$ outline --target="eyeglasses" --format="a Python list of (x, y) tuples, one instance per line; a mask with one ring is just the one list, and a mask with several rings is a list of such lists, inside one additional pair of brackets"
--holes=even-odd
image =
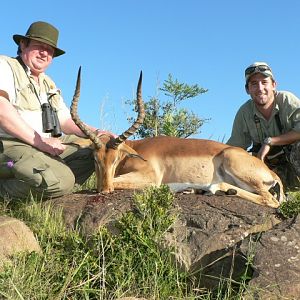
[(245, 75), (249, 75), (255, 72), (261, 72), (270, 71), (271, 73), (271, 70), (269, 66), (263, 65), (256, 65), (258, 66), (254, 66), (248, 67), (245, 71)]

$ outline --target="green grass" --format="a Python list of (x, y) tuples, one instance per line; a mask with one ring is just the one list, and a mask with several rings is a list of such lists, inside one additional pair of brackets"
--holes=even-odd
[(248, 270), (251, 266), (254, 251), (250, 251), (246, 265), (247, 269), (238, 282), (229, 279), (221, 281), (219, 289), (213, 292), (200, 289), (198, 284), (191, 279), (190, 274), (180, 271), (174, 263), (172, 254), (176, 249), (163, 249), (160, 245), (161, 238), (170, 228), (177, 217), (174, 213), (173, 206), (174, 197), (166, 186), (158, 188), (149, 188), (134, 196), (136, 211), (123, 216), (118, 223), (119, 235), (113, 235), (104, 228), (101, 228), (91, 236), (87, 237), (81, 235), (79, 228), (74, 230), (67, 230), (64, 224), (62, 212), (55, 210), (38, 199), (29, 198), (27, 202), (19, 202), (4, 200), (0, 203), (0, 214), (13, 216), (24, 221), (32, 230), (36, 236), (43, 250), (42, 254), (32, 253), (22, 253), (13, 257), (11, 261), (0, 274), (0, 298), (13, 300), (24, 299), (37, 300), (48, 299), (52, 300), (69, 299), (115, 299), (126, 296), (144, 297), (148, 299), (229, 299), (242, 299), (242, 294), (247, 286)]
[(285, 202), (281, 204), (279, 208), (279, 212), (281, 213), (284, 218), (290, 218), (296, 216), (300, 213), (300, 193), (298, 192), (293, 192), (288, 195), (288, 201)]

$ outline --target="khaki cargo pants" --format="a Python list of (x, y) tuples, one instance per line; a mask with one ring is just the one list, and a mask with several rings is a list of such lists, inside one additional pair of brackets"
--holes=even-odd
[[(81, 184), (85, 182), (94, 171), (94, 161), (91, 149), (82, 149), (74, 144), (67, 145), (66, 150), (58, 157), (53, 157), (42, 152), (26, 144), (16, 140), (8, 139), (0, 139), (0, 198), (8, 197), (22, 199), (27, 198), (30, 193), (35, 196), (46, 198), (58, 197), (70, 193), (73, 188), (75, 183)], [(60, 139), (64, 142), (70, 143), (75, 142), (78, 137), (71, 135), (69, 136), (64, 136)], [(9, 161), (13, 161), (13, 166), (10, 165)]]

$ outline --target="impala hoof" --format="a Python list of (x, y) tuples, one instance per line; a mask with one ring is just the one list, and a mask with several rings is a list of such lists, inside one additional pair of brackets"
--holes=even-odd
[(215, 193), (216, 196), (225, 196), (227, 193), (223, 191), (219, 190), (218, 189)]
[(233, 196), (237, 194), (237, 191), (234, 189), (229, 189), (226, 191), (226, 195), (228, 195)]

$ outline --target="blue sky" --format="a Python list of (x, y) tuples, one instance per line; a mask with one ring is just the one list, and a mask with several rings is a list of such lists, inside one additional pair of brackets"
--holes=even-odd
[(300, 0), (254, 0), (250, 1), (236, 0), (114, 0), (104, 1), (100, 0), (72, 1), (55, 0), (44, 2), (30, 0), (24, 1), (17, 0), (13, 2), (5, 1), (1, 5), (0, 53), (15, 57), (17, 48), (12, 39), (12, 34), (24, 34), (31, 23), (40, 20), (50, 22), (60, 30), (59, 47), (67, 53), (55, 59), (47, 72), (62, 91), (66, 104), (70, 105), (73, 94), (78, 67), (82, 65), (82, 81), (79, 114), (82, 120), (92, 125), (119, 133), (128, 128), (127, 116), (132, 114), (131, 107), (125, 104), (126, 100), (133, 99), (140, 70), (143, 70), (143, 99), (148, 100), (153, 96), (157, 96), (163, 101), (168, 99), (158, 89), (170, 74), (180, 82), (198, 85), (209, 90), (204, 94), (185, 102), (182, 106), (192, 111), (203, 119), (211, 119), (201, 127), (201, 132), (195, 137), (224, 141), (229, 138), (233, 119), (238, 107), (249, 98), (244, 89), (244, 68), (255, 61), (265, 61), (270, 64), (278, 84), (278, 90), (288, 90), (300, 97), (300, 20), (299, 16)]

